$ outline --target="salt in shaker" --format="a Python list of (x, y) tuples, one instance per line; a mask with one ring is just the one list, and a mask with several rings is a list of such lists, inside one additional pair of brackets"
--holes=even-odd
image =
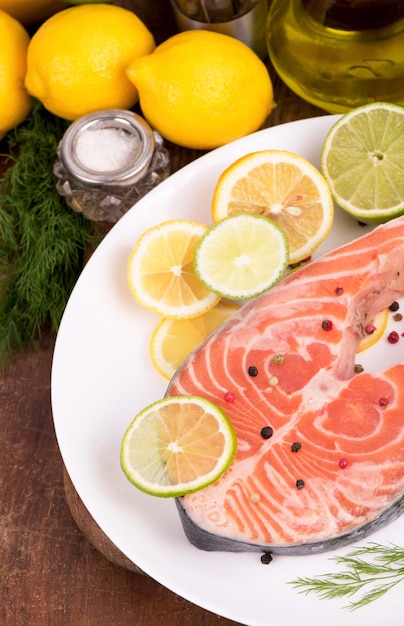
[(116, 109), (109, 109), (83, 116), (70, 125), (59, 143), (54, 171), (58, 179), (56, 185), (59, 194), (65, 197), (68, 205), (74, 210), (83, 213), (88, 219), (115, 223), (141, 198), (169, 175), (169, 157), (160, 135), (150, 127), (144, 119), (131, 111)]

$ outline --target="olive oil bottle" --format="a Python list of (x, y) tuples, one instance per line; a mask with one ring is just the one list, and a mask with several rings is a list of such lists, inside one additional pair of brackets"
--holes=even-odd
[(304, 99), (331, 113), (343, 113), (357, 106), (371, 102), (382, 101), (404, 104), (404, 0), (273, 0), (268, 14), (267, 31), (267, 43), (270, 59), (276, 71), (288, 87)]

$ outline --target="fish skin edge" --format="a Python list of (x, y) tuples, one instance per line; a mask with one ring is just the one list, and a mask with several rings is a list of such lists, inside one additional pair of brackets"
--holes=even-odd
[(283, 546), (251, 543), (233, 539), (212, 533), (198, 526), (188, 515), (181, 503), (181, 498), (176, 499), (177, 508), (184, 532), (189, 542), (200, 550), (209, 551), (238, 552), (269, 552), (273, 554), (293, 556), (298, 556), (322, 553), (346, 546), (361, 540), (395, 520), (404, 512), (404, 494), (394, 502), (376, 518), (349, 532), (321, 541), (310, 543), (294, 544), (290, 546)]

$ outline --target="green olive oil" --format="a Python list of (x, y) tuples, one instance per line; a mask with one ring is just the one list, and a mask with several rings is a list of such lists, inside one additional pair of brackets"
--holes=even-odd
[(400, 0), (321, 0), (274, 0), (269, 11), (267, 27), (267, 42), (269, 55), (274, 68), (287, 86), (302, 98), (331, 113), (343, 113), (355, 107), (368, 103), (382, 101), (404, 104), (404, 2)]

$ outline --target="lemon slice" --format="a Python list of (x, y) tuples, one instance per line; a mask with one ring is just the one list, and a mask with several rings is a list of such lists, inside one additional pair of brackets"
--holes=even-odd
[(189, 318), (197, 316), (214, 307), (218, 302), (220, 298), (205, 288), (196, 275), (193, 266), (193, 259), (196, 246), (202, 236), (208, 228), (205, 224), (186, 220), (169, 220), (149, 229), (139, 238), (130, 255), (127, 270), (128, 282), (133, 296), (137, 302), (161, 316), (168, 318)]
[(139, 489), (154, 496), (167, 497), (178, 497), (199, 490), (216, 481), (228, 468), (236, 453), (237, 440), (231, 423), (223, 410), (204, 398), (193, 396), (171, 396), (153, 403), (138, 413), (124, 434), (121, 446), (121, 466), (128, 479)]
[(310, 256), (328, 235), (333, 222), (334, 206), (329, 188), (323, 176), (309, 161), (298, 155), (290, 152), (277, 150), (266, 150), (245, 155), (236, 161), (221, 174), (215, 189), (212, 204), (212, 215), (215, 223), (229, 215), (240, 213), (248, 213), (268, 217), (277, 223), (284, 231), (288, 237), (290, 263), (295, 264)]
[(153, 365), (165, 378), (171, 379), (182, 362), (204, 339), (224, 321), (230, 317), (239, 307), (233, 303), (220, 301), (214, 308), (199, 316), (191, 319), (176, 320), (172, 319), (162, 319), (153, 332), (150, 343), (150, 354)]
[(404, 107), (388, 103), (374, 103), (359, 107), (346, 114), (334, 124), (324, 141), (321, 157), (321, 165), (322, 171), (329, 184), (336, 203), (353, 217), (365, 223), (381, 223), (404, 213)]
[(226, 218), (209, 228), (198, 244), (195, 253), (194, 265), (196, 273), (206, 288), (219, 295), (234, 300), (240, 300), (255, 297), (277, 283), (283, 275), (289, 261), (287, 240), (285, 234), (279, 226), (267, 218), (249, 214), (240, 213)]
[(361, 352), (369, 348), (373, 345), (378, 342), (383, 335), (386, 329), (388, 321), (389, 310), (387, 309), (379, 313), (378, 313), (372, 323), (369, 324), (369, 329), (371, 329), (360, 342), (357, 352)]

